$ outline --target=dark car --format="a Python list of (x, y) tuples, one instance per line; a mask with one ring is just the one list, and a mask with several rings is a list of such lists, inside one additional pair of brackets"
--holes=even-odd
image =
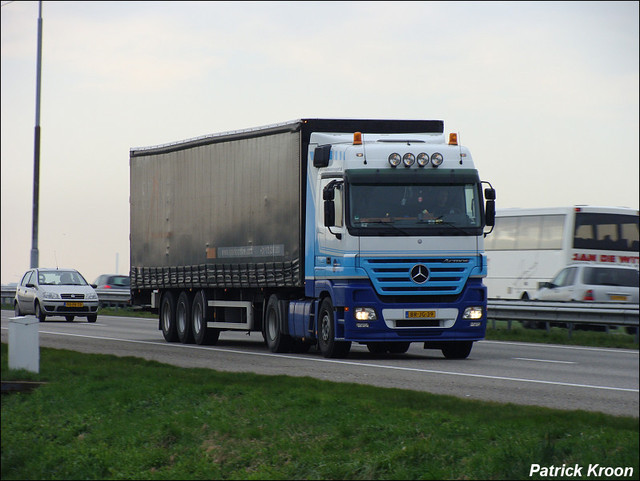
[(128, 276), (112, 274), (105, 274), (100, 276), (93, 282), (100, 289), (123, 289), (128, 291), (130, 288), (130, 279)]

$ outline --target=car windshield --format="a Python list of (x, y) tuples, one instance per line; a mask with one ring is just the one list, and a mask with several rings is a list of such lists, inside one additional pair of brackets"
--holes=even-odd
[(38, 274), (38, 283), (41, 285), (79, 285), (77, 286), (87, 285), (87, 283), (83, 277), (77, 272), (73, 271), (67, 271), (58, 270), (47, 272), (40, 271)]
[(637, 271), (628, 269), (604, 268), (600, 267), (585, 268), (584, 279), (584, 283), (588, 285), (603, 285), (616, 286), (639, 287), (639, 275)]

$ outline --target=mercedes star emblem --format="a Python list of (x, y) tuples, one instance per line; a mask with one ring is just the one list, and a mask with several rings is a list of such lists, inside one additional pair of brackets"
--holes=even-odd
[(427, 267), (421, 264), (417, 264), (411, 269), (410, 274), (411, 278), (415, 283), (419, 284), (423, 284), (428, 280), (429, 276), (429, 271)]

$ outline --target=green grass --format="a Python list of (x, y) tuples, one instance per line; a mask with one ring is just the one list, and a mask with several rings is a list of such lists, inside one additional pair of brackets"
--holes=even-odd
[(568, 328), (552, 327), (548, 333), (545, 329), (525, 329), (519, 321), (512, 321), (510, 327), (508, 321), (496, 321), (494, 327), (494, 322), (490, 320), (486, 332), (486, 339), (493, 340), (542, 343), (614, 348), (639, 349), (639, 344), (634, 334), (629, 334), (622, 328), (612, 329), (608, 332), (603, 332), (575, 330), (569, 335)]
[(246, 373), (226, 373), (203, 369), (186, 369), (130, 357), (87, 354), (41, 347), (39, 374), (7, 370), (7, 345), (2, 343), (1, 362), (3, 380), (27, 379), (47, 382), (30, 393), (2, 394), (1, 479), (18, 479), (528, 479), (532, 462), (544, 466), (581, 465), (595, 465), (632, 467), (638, 479), (639, 419), (600, 414), (473, 401), (419, 392), (282, 376), (263, 376)]

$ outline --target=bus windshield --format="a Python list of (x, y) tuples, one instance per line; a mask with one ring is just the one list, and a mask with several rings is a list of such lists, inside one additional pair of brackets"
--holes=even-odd
[(390, 235), (479, 235), (482, 231), (481, 202), (478, 185), (474, 183), (453, 184), (403, 183), (359, 183), (348, 185), (347, 215), (349, 232), (359, 236)]

